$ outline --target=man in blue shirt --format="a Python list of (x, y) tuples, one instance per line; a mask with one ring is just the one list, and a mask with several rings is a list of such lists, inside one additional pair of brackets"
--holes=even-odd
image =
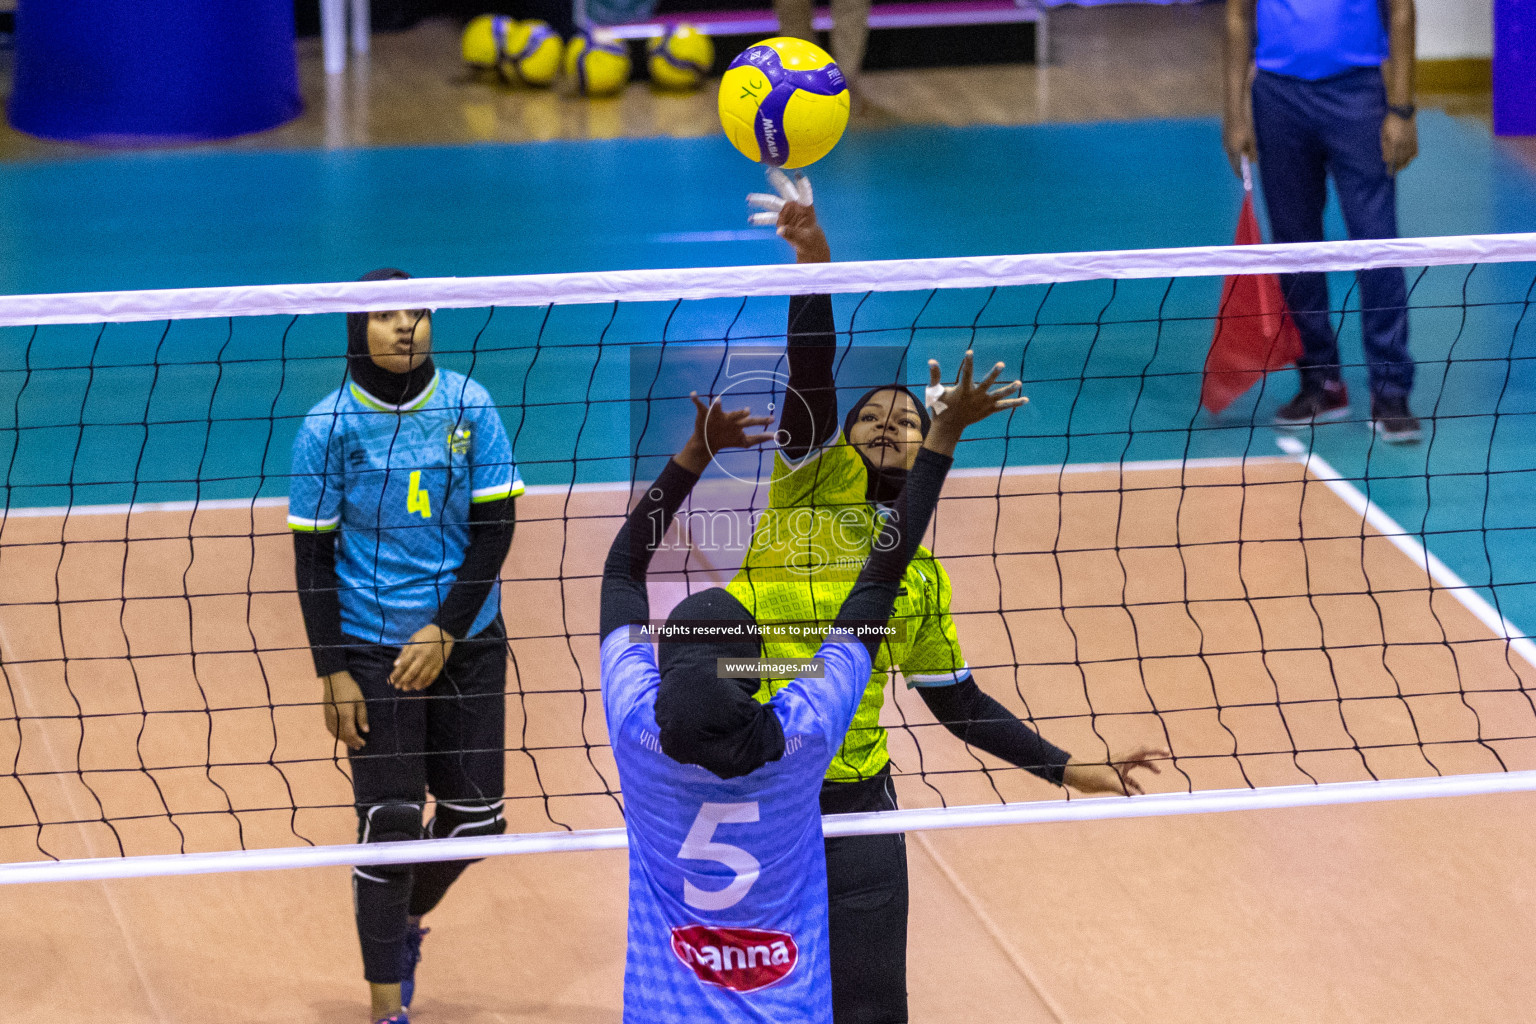
[[(510, 548), (517, 496), (524, 490), (500, 416), (488, 393), (472, 379), (432, 365), (430, 310), (398, 310), (348, 314), (348, 379), (309, 411), (294, 441), (288, 522), (294, 536), (297, 588), (317, 675), (322, 679), (326, 728), (347, 746), (361, 843), (421, 839), (427, 791), (436, 798), (436, 812), (425, 833), (437, 837), (502, 833), (506, 645), (499, 604), (499, 570)], [(436, 906), (468, 861), (353, 868), (355, 911), (374, 1020), (405, 1024), (422, 937), (421, 917)], [(404, 272), (384, 268), (363, 280), (404, 279)]]
[[(1257, 159), (1274, 242), (1322, 241), (1327, 176), (1332, 175), (1350, 238), (1397, 237), (1395, 175), (1418, 155), (1413, 96), (1415, 17), (1414, 0), (1227, 0), (1224, 147), (1236, 171), (1244, 158)], [(1368, 365), (1373, 431), (1386, 442), (1419, 441), (1423, 430), (1407, 405), (1415, 370), (1408, 348), (1407, 291), (1401, 268), (1382, 268), (1358, 272), (1364, 354)], [(1330, 322), (1326, 279), (1322, 273), (1281, 274), (1281, 285), (1303, 342), (1300, 393), (1276, 413), (1276, 425), (1292, 429), (1348, 416), (1349, 407), (1336, 338)]]
[(732, 1024), (738, 1022), (832, 1024), (825, 860), (819, 801), (823, 775), (841, 744), (863, 693), (903, 575), (933, 512), (956, 445), (965, 427), (1021, 400), (1007, 398), (1019, 385), (990, 388), (1002, 366), (973, 383), (968, 353), (955, 386), (942, 391), (933, 425), (859, 576), (817, 653), (825, 675), (795, 679), (762, 705), (752, 698), (760, 680), (729, 676), (728, 661), (754, 663), (762, 651), (753, 615), (724, 589), (714, 588), (685, 597), (668, 619), (656, 651), (638, 631), (649, 617), (646, 568), (679, 506), (717, 450), (759, 443), (772, 435), (744, 433), (770, 420), (699, 403), (694, 435), (637, 503), (612, 545), (605, 567), (601, 607), (601, 680), (610, 741), (621, 778), (630, 851), (629, 910), (623, 1019), (631, 1024)]

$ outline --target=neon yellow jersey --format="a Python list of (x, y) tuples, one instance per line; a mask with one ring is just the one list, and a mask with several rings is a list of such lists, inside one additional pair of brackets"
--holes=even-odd
[[(840, 433), (834, 442), (792, 465), (779, 454), (775, 459), (768, 504), (756, 524), (743, 566), (726, 588), (767, 628), (762, 649), (766, 659), (814, 656), (821, 638), (812, 631), (804, 640), (785, 635), (789, 626), (831, 622), (852, 588), (882, 525), (878, 510), (866, 500), (868, 470), (858, 454)], [(890, 622), (894, 632), (878, 652), (871, 676), (844, 743), (826, 773), (829, 781), (850, 782), (873, 776), (889, 761), (886, 730), (879, 724), (885, 685), (893, 668), (901, 672), (909, 686), (959, 681), (968, 674), (950, 613), (951, 583), (944, 569), (928, 549), (920, 546), (905, 574)], [(790, 679), (768, 679), (755, 696), (765, 702)]]

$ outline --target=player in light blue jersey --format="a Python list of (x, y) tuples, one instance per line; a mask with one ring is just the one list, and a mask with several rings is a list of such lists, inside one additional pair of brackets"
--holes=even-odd
[(797, 678), (762, 705), (752, 697), (759, 685), (760, 630), (750, 612), (724, 589), (716, 588), (685, 597), (669, 617), (654, 651), (641, 627), (648, 622), (647, 569), (671, 519), (717, 450), (758, 444), (769, 436), (744, 432), (769, 420), (700, 403), (693, 436), (641, 498), (614, 542), (605, 565), (601, 612), (601, 681), (610, 740), (621, 778), (630, 851), (629, 910), (623, 1019), (634, 1024), (831, 1023), (832, 1012), (825, 859), (819, 800), (822, 779), (853, 718), (906, 569), (933, 512), (956, 445), (965, 427), (1022, 400), (1007, 398), (1019, 384), (991, 389), (1002, 364), (980, 382), (973, 382), (968, 352), (956, 385), (941, 391), (932, 428), (850, 593), (815, 656), (824, 674)]
[[(420, 839), (426, 794), (437, 800), (427, 836), (502, 833), (506, 645), (499, 604), (499, 570), (509, 550), (515, 519), (515, 498), (524, 490), (501, 419), (489, 394), (472, 379), (432, 365), (429, 309), (348, 314), (348, 379), (311, 409), (295, 438), (288, 521), (294, 535), (298, 591), (316, 671), (323, 681), (325, 725), (347, 748), (362, 843)], [(374, 1020), (405, 1024), (423, 934), (421, 923), (469, 861), (354, 868), (354, 904)], [(404, 279), (405, 273), (386, 268), (363, 280)]]

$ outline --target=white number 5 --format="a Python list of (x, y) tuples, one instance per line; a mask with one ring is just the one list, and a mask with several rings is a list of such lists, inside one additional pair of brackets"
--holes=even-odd
[(678, 853), (678, 859), (711, 861), (723, 864), (735, 872), (737, 876), (721, 890), (703, 890), (684, 880), (684, 900), (689, 906), (706, 911), (718, 911), (731, 907), (743, 899), (759, 877), (761, 863), (747, 851), (739, 847), (712, 841), (717, 827), (722, 824), (758, 822), (759, 806), (757, 802), (744, 803), (704, 803)]

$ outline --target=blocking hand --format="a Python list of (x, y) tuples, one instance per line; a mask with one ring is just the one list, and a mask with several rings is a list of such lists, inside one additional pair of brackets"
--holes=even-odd
[(693, 391), (689, 395), (697, 410), (693, 434), (675, 458), (679, 465), (697, 475), (702, 474), (712, 459), (724, 449), (751, 447), (773, 439), (772, 433), (748, 433), (748, 428), (764, 426), (772, 422), (772, 416), (755, 416), (746, 408), (728, 411), (721, 407), (719, 399), (714, 399), (707, 404)]
[(778, 168), (771, 167), (767, 169), (767, 178), (778, 194), (754, 193), (747, 195), (748, 204), (759, 210), (749, 215), (749, 223), (760, 226), (776, 225), (777, 233), (793, 246), (799, 263), (830, 262), (830, 251), (825, 235), (816, 218), (813, 192), (808, 178), (798, 171), (791, 177)]
[(941, 454), (951, 455), (964, 429), (1002, 410), (1019, 406), (1029, 401), (1025, 396), (1012, 397), (1022, 386), (1018, 380), (992, 388), (1004, 367), (1001, 361), (979, 382), (973, 380), (973, 353), (968, 350), (962, 360), (956, 384), (946, 386), (942, 384), (940, 367), (936, 360), (929, 360), (930, 382), (926, 392), (926, 403), (935, 415), (925, 445)]

